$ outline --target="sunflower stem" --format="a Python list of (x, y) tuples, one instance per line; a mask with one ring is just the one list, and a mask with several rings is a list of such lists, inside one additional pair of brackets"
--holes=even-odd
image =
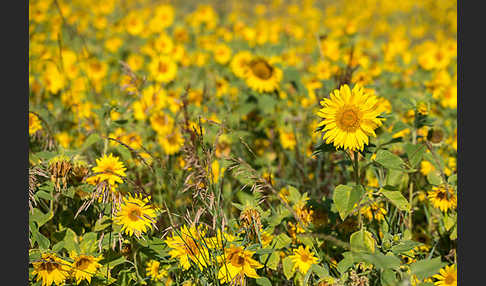
[[(362, 184), (360, 184), (359, 173), (359, 160), (358, 155), (360, 154), (356, 151), (354, 151), (353, 165), (355, 181), (357, 187), (358, 187)], [(362, 196), (361, 196), (358, 202), (358, 223), (361, 230), (363, 228), (362, 217), (361, 208), (361, 204)]]

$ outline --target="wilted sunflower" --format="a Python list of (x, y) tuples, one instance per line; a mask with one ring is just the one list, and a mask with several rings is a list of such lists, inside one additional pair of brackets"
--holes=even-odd
[(447, 266), (439, 271), (439, 274), (434, 275), (433, 278), (435, 278), (439, 280), (435, 282), (435, 285), (442, 286), (457, 286), (457, 270), (455, 265), (451, 265), (453, 266)]
[(33, 262), (33, 275), (37, 275), (37, 281), (42, 280), (42, 286), (50, 286), (53, 282), (57, 285), (62, 285), (67, 278), (69, 277), (70, 273), (69, 273), (71, 265), (70, 263), (58, 257), (52, 253), (43, 253), (42, 256), (41, 261), (37, 262)]
[(253, 278), (259, 278), (258, 274), (256, 273), (255, 269), (261, 268), (264, 266), (257, 261), (251, 258), (255, 252), (247, 250), (240, 246), (233, 246), (233, 245), (225, 249), (224, 254), (218, 257), (218, 261), (223, 264), (220, 269), (218, 273), (218, 279), (220, 279), (221, 283), (229, 283), (232, 285), (246, 285), (245, 280), (245, 276)]
[(324, 132), (323, 138), (327, 144), (332, 142), (335, 147), (347, 149), (352, 151), (363, 150), (365, 144), (369, 143), (368, 135), (376, 137), (374, 130), (382, 124), (383, 119), (378, 117), (380, 114), (378, 98), (370, 93), (365, 91), (361, 86), (357, 85), (351, 90), (347, 84), (340, 86), (340, 89), (336, 89), (330, 94), (330, 98), (326, 98), (320, 102), (323, 108), (319, 110), (318, 115), (324, 119), (318, 124), (325, 127), (321, 130)]
[(282, 71), (278, 68), (273, 66), (265, 59), (260, 57), (256, 57), (251, 60), (248, 64), (248, 71), (246, 74), (246, 82), (249, 87), (258, 92), (271, 92), (277, 89), (281, 80), (283, 75)]
[(450, 209), (455, 209), (457, 205), (457, 196), (454, 191), (453, 188), (447, 185), (440, 186), (434, 186), (431, 191), (428, 192), (428, 197), (433, 206), (440, 209), (441, 211), (445, 212)]
[(294, 264), (293, 269), (299, 268), (298, 269), (304, 276), (312, 265), (317, 263), (318, 262), (318, 258), (314, 256), (314, 254), (310, 251), (308, 246), (304, 247), (300, 246), (296, 249), (293, 249), (293, 255), (289, 256)]
[(76, 283), (79, 284), (84, 280), (87, 280), (88, 283), (91, 283), (91, 279), (93, 275), (95, 275), (97, 271), (101, 266), (98, 262), (103, 258), (102, 256), (96, 257), (89, 255), (79, 255), (74, 251), (70, 253), (70, 257), (75, 261), (72, 264), (72, 275), (76, 279)]
[(129, 193), (128, 197), (123, 198), (123, 202), (120, 209), (117, 213), (114, 222), (122, 226), (122, 231), (131, 236), (134, 234), (137, 236), (139, 236), (153, 227), (156, 221), (157, 215), (155, 208), (149, 203), (150, 197), (143, 198), (140, 194), (132, 197)]

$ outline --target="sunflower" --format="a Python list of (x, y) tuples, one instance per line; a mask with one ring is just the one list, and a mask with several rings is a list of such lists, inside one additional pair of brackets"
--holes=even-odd
[(87, 182), (95, 185), (101, 182), (106, 181), (111, 187), (115, 187), (117, 183), (123, 183), (123, 177), (126, 177), (124, 164), (120, 161), (118, 157), (114, 156), (111, 153), (108, 155), (105, 154), (102, 158), (96, 159), (97, 166), (93, 167), (92, 170), (95, 173), (100, 173), (95, 175), (88, 178)]
[(451, 265), (453, 266), (447, 266), (444, 268), (440, 270), (439, 274), (434, 275), (433, 278), (435, 278), (439, 280), (435, 282), (435, 285), (442, 286), (457, 286), (457, 270), (455, 265)]
[(154, 79), (158, 82), (167, 83), (175, 79), (177, 72), (177, 65), (170, 57), (166, 56), (160, 56), (159, 58), (155, 59), (149, 64), (149, 68)]
[(387, 214), (387, 210), (384, 207), (383, 203), (372, 202), (372, 203), (363, 207), (362, 210), (363, 215), (371, 222), (374, 218), (377, 222), (384, 220), (384, 216)]
[(439, 208), (441, 211), (445, 212), (450, 209), (455, 209), (457, 206), (457, 196), (454, 191), (450, 186), (446, 185), (440, 186), (434, 186), (431, 191), (428, 192), (428, 197), (430, 201), (435, 208)]
[(310, 267), (318, 262), (318, 258), (314, 256), (314, 254), (310, 251), (308, 246), (304, 247), (300, 246), (298, 248), (293, 250), (294, 255), (289, 256), (294, 264), (293, 269), (294, 269), (298, 268), (299, 270), (302, 274), (306, 274)]
[(282, 71), (278, 68), (273, 66), (265, 59), (260, 57), (256, 57), (248, 63), (248, 71), (246, 74), (246, 82), (249, 87), (258, 92), (271, 92), (277, 89), (281, 80), (283, 75)]
[(209, 237), (207, 242), (209, 247), (212, 248), (221, 249), (227, 244), (236, 240), (237, 236), (231, 234), (225, 231), (221, 231), (220, 229), (217, 229), (217, 235), (213, 237)]
[(227, 45), (223, 44), (217, 44), (213, 49), (214, 58), (216, 62), (223, 65), (227, 63), (230, 60), (231, 56), (231, 50)]
[(123, 198), (123, 202), (120, 209), (117, 213), (115, 219), (115, 223), (122, 225), (121, 231), (131, 236), (134, 234), (138, 237), (138, 236), (152, 228), (155, 224), (157, 216), (156, 211), (149, 201), (151, 197), (144, 198), (140, 195), (132, 197), (129, 193), (128, 197)]
[(102, 256), (96, 257), (89, 255), (79, 255), (74, 251), (70, 253), (70, 257), (75, 261), (72, 264), (72, 270), (71, 268), (72, 274), (71, 274), (76, 280), (76, 284), (80, 284), (82, 280), (87, 280), (88, 283), (90, 283), (92, 277), (102, 265), (97, 262), (103, 258)]
[(151, 115), (150, 120), (151, 125), (154, 130), (159, 134), (164, 135), (169, 133), (173, 130), (174, 122), (173, 118), (165, 113), (161, 112), (156, 112)]
[(171, 258), (175, 258), (179, 260), (179, 265), (186, 270), (191, 267), (191, 261), (198, 266), (201, 270), (208, 265), (209, 259), (209, 254), (207, 248), (203, 246), (202, 242), (205, 232), (200, 227), (196, 228), (195, 224), (188, 228), (184, 225), (179, 231), (166, 239), (165, 242), (171, 250), (170, 251)]
[(164, 151), (167, 155), (171, 155), (176, 153), (179, 152), (183, 145), (184, 141), (184, 139), (180, 131), (177, 130), (169, 134), (162, 136), (161, 135), (157, 136), (158, 141), (161, 146), (163, 147)]
[(245, 276), (253, 278), (259, 278), (258, 274), (256, 273), (255, 269), (261, 268), (264, 266), (257, 261), (251, 258), (255, 252), (246, 250), (240, 246), (233, 246), (233, 245), (226, 249), (225, 248), (224, 254), (218, 257), (218, 261), (223, 264), (220, 269), (218, 273), (218, 279), (220, 279), (221, 283), (225, 283), (229, 282), (233, 285), (245, 285)]
[(57, 285), (62, 285), (67, 278), (69, 277), (69, 273), (71, 265), (70, 263), (58, 257), (52, 253), (43, 253), (40, 262), (33, 262), (33, 275), (37, 275), (37, 281), (42, 280), (42, 286), (50, 286), (53, 282)]
[(160, 281), (163, 277), (167, 276), (168, 272), (160, 267), (160, 262), (153, 260), (151, 260), (147, 262), (146, 273), (147, 271), (147, 276), (151, 277), (151, 280), (156, 281)]
[(38, 131), (42, 129), (42, 126), (40, 120), (37, 116), (32, 113), (29, 113), (29, 135), (33, 135), (34, 134)]
[(246, 75), (249, 69), (248, 63), (249, 64), (252, 58), (252, 54), (250, 52), (246, 51), (239, 51), (233, 58), (230, 63), (230, 67), (232, 71), (237, 77), (241, 78), (245, 78)]
[(364, 144), (368, 144), (370, 135), (376, 137), (374, 130), (378, 127), (382, 125), (382, 118), (378, 117), (380, 115), (378, 98), (371, 94), (364, 91), (362, 87), (356, 84), (352, 91), (347, 84), (341, 86), (339, 90), (335, 89), (333, 93), (330, 94), (330, 98), (326, 98), (320, 102), (323, 108), (319, 110), (318, 115), (324, 119), (318, 124), (325, 127), (321, 130), (325, 131), (323, 138), (327, 144), (332, 142), (336, 148), (341, 148), (348, 149), (352, 151), (363, 150)]

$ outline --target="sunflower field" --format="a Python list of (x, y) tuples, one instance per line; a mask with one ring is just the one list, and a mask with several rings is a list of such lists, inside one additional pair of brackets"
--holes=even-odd
[(453, 0), (301, 0), (220, 1), (94, 0), (29, 0), (29, 167), (28, 178), (29, 232), (29, 285), (318, 285), (323, 286), (414, 285), (457, 285), (457, 2)]

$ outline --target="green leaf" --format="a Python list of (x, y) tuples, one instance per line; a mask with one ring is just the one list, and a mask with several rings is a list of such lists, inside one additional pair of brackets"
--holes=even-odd
[(273, 249), (269, 248), (260, 248), (256, 250), (255, 253), (259, 255), (268, 254), (273, 253), (274, 251)]
[(94, 232), (98, 232), (103, 230), (110, 226), (110, 218), (106, 216), (103, 216), (101, 219), (97, 220), (93, 229)]
[(77, 236), (75, 232), (72, 230), (68, 228), (67, 230), (66, 228), (66, 233), (64, 237), (64, 247), (68, 252), (75, 251), (78, 253), (81, 253), (77, 240)]
[(38, 190), (35, 194), (35, 197), (44, 199), (49, 201), (53, 199), (52, 195), (48, 192), (42, 190)]
[(292, 240), (289, 236), (284, 233), (282, 233), (274, 237), (275, 244), (274, 248), (277, 249), (281, 249), (289, 246), (292, 241)]
[(391, 247), (391, 251), (396, 254), (399, 254), (404, 253), (420, 245), (422, 245), (422, 243), (411, 240), (404, 240), (406, 241), (402, 241), (398, 244)]
[(287, 280), (290, 280), (292, 277), (295, 271), (291, 268), (293, 268), (293, 263), (290, 257), (286, 257), (282, 260), (283, 270), (284, 274)]
[(37, 242), (40, 249), (48, 249), (50, 245), (50, 243), (49, 239), (40, 233), (37, 229), (33, 228), (30, 229), (32, 236), (33, 242)]
[(81, 148), (83, 151), (90, 147), (90, 146), (94, 144), (102, 139), (97, 133), (93, 133), (89, 135), (84, 142)]
[(317, 264), (313, 264), (311, 267), (312, 271), (321, 279), (330, 276), (328, 270), (325, 268)]
[(333, 195), (333, 200), (336, 207), (342, 220), (344, 220), (354, 208), (355, 204), (357, 204), (362, 196), (363, 192), (362, 188), (360, 186), (338, 185), (335, 189)]
[(427, 174), (427, 180), (430, 184), (435, 185), (440, 185), (442, 183), (442, 179), (438, 171), (432, 171)]
[(410, 265), (411, 274), (416, 275), (418, 279), (422, 280), (438, 273), (440, 269), (446, 265), (446, 263), (441, 262), (441, 257), (435, 257), (437, 258), (430, 259), (426, 259), (415, 262)]
[(42, 226), (52, 218), (53, 218), (54, 214), (51, 212), (45, 213), (47, 214), (42, 213), (39, 209), (35, 208), (33, 209), (33, 213), (29, 213), (30, 218), (28, 218), (32, 221), (37, 223), (38, 228), (40, 228)]
[(118, 145), (115, 146), (115, 148), (120, 154), (122, 158), (122, 160), (127, 161), (131, 159), (132, 158), (130, 150), (128, 149), (124, 146), (118, 144)]
[(391, 269), (387, 269), (385, 270), (384, 270), (381, 276), (381, 284), (384, 286), (393, 286), (397, 285), (398, 281), (396, 275), (396, 273)]
[(267, 267), (273, 270), (277, 270), (279, 262), (280, 262), (280, 258), (281, 258), (278, 251), (274, 251), (270, 256), (267, 262)]
[[(101, 264), (105, 265), (108, 265), (110, 268), (111, 269), (118, 265), (119, 265), (126, 262), (128, 260), (123, 256), (122, 256), (118, 258), (110, 261), (105, 261)], [(101, 263), (101, 261), (99, 262)]]
[(289, 194), (288, 198), (290, 202), (295, 203), (299, 201), (301, 197), (301, 195), (299, 191), (294, 187), (290, 185), (288, 185), (287, 188), (289, 192)]
[(384, 270), (387, 269), (394, 269), (399, 267), (401, 262), (399, 258), (395, 256), (390, 252), (386, 255), (380, 252), (378, 252), (373, 254), (363, 253), (356, 253), (355, 256), (369, 263), (374, 265), (376, 268)]
[(375, 161), (386, 168), (398, 170), (404, 170), (404, 163), (402, 159), (398, 156), (386, 150), (379, 150), (377, 153)]
[(256, 278), (256, 283), (257, 285), (266, 286), (272, 286), (272, 285), (269, 279), (265, 277), (259, 277), (261, 278)]
[(426, 146), (423, 144), (412, 144), (408, 143), (404, 145), (404, 146), (408, 159), (412, 168), (416, 168), (421, 161), (426, 150)]
[(444, 221), (444, 226), (446, 230), (447, 231), (448, 231), (455, 225), (457, 220), (456, 219), (456, 215), (448, 215), (446, 212), (444, 215), (443, 223)]
[[(354, 263), (354, 258), (352, 254), (348, 252), (348, 256), (347, 254), (337, 265), (337, 270), (342, 274), (348, 270)], [(344, 256), (344, 253), (343, 254)]]
[(351, 251), (356, 252), (365, 252), (374, 253), (375, 251), (375, 241), (371, 233), (363, 229), (362, 229), (350, 235), (350, 243)]
[(381, 189), (381, 193), (388, 199), (399, 209), (403, 211), (409, 211), (410, 209), (410, 205), (406, 198), (402, 195), (400, 191), (391, 191), (383, 189)]
[(455, 225), (454, 226), (449, 237), (450, 237), (451, 240), (456, 240), (457, 238), (457, 224)]
[(261, 109), (264, 114), (270, 114), (274, 112), (275, 111), (275, 107), (278, 101), (271, 95), (266, 94), (262, 94), (258, 96), (258, 105)]
[(82, 252), (87, 253), (91, 253), (97, 250), (97, 246), (98, 248), (97, 233), (93, 232), (89, 232), (89, 233), (84, 234), (81, 241), (79, 245)]

